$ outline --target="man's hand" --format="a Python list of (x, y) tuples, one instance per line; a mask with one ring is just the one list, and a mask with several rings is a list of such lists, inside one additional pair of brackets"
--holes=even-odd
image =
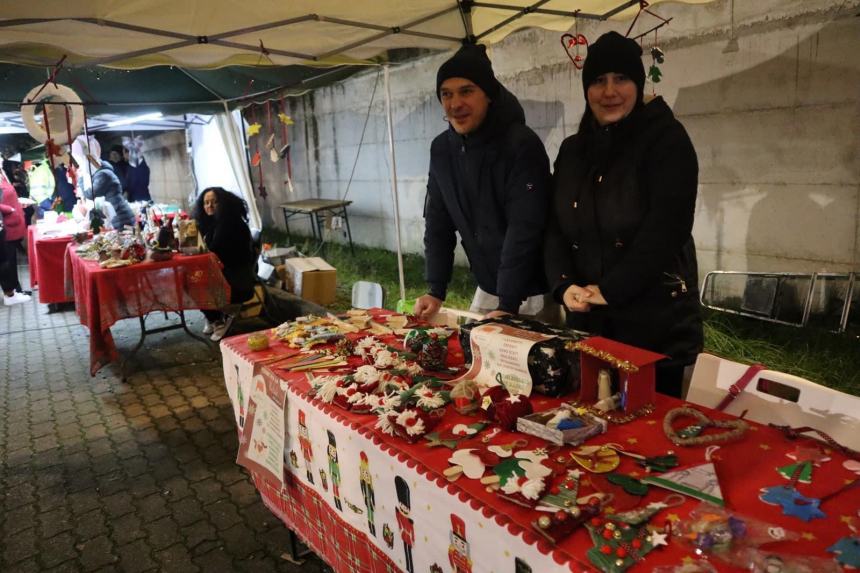
[(570, 285), (564, 293), (563, 297), (563, 301), (567, 309), (574, 312), (586, 312), (590, 311), (591, 305), (589, 299), (593, 294), (586, 288), (575, 285)]
[(488, 319), (512, 315), (509, 312), (501, 310), (494, 310), (489, 312), (484, 315), (484, 319)]
[(429, 294), (425, 294), (418, 298), (415, 303), (413, 310), (413, 314), (419, 319), (425, 320), (429, 320), (437, 314), (443, 303), (443, 301)]

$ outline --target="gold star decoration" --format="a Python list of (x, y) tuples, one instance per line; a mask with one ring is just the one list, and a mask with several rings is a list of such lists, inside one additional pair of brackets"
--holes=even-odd
[(293, 119), (289, 116), (282, 112), (278, 114), (278, 117), (281, 123), (285, 125), (293, 125), (294, 123)]
[(669, 521), (675, 523), (680, 521), (680, 517), (676, 514), (675, 513), (671, 513), (665, 518)]
[(764, 443), (762, 443), (758, 446), (763, 450), (769, 450), (771, 449), (769, 445)]
[(810, 532), (802, 532), (801, 537), (805, 540), (810, 541), (814, 541), (816, 538), (816, 536)]
[(630, 444), (636, 444), (638, 443), (638, 439), (634, 437), (630, 438), (628, 438), (627, 441)]
[(841, 515), (839, 520), (847, 525), (851, 525), (853, 518), (852, 516), (848, 515)]
[(262, 126), (258, 123), (253, 123), (248, 126), (247, 133), (249, 137), (257, 135), (260, 131)]
[(609, 505), (605, 506), (603, 511), (604, 511), (605, 514), (610, 515), (615, 513), (615, 508), (612, 506), (607, 506)]

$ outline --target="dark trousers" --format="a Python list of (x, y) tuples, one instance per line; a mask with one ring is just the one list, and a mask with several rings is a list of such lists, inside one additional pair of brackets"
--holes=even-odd
[(3, 255), (0, 264), (0, 286), (5, 294), (13, 294), (15, 290), (21, 290), (21, 286), (18, 278), (17, 259), (17, 251), (22, 241), (19, 239), (12, 241), (3, 241), (2, 245), (3, 251)]

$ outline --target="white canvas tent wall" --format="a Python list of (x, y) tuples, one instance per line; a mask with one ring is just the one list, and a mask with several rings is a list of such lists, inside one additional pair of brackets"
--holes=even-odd
[[(519, 28), (535, 26), (563, 32), (572, 28), (576, 18), (601, 20), (632, 16), (649, 3), (636, 0), (538, 0), (532, 3), (515, 0), (476, 1), (468, 0), (377, 0), (346, 2), (339, 0), (299, 0), (288, 2), (247, 2), (239, 0), (141, 0), (39, 0), (5, 6), (0, 24), (0, 62), (50, 66), (66, 55), (69, 66), (105, 66), (129, 69), (168, 64), (183, 68), (214, 68), (230, 65), (302, 65), (323, 67), (383, 60), (385, 52), (401, 48), (452, 50), (466, 40), (493, 44)], [(393, 134), (389, 128), (391, 165), (395, 166)], [(392, 168), (392, 193), (397, 204), (396, 173)], [(711, 0), (676, 0), (698, 5)], [(401, 262), (401, 295), (403, 290)]]

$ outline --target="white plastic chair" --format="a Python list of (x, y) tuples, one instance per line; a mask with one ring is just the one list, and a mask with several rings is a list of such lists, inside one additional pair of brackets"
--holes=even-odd
[(384, 290), (380, 283), (365, 281), (358, 281), (353, 284), (351, 302), (353, 308), (359, 309), (382, 308), (384, 301)]
[[(820, 385), (799, 377), (772, 370), (763, 370), (755, 374), (745, 389), (723, 410), (727, 413), (739, 416), (746, 410), (745, 418), (764, 424), (770, 423), (794, 427), (808, 426), (826, 433), (839, 443), (853, 449), (860, 449), (860, 398)], [(729, 392), (730, 387), (746, 372), (749, 366), (708, 354), (702, 353), (697, 360), (686, 399), (690, 402), (714, 409)]]

